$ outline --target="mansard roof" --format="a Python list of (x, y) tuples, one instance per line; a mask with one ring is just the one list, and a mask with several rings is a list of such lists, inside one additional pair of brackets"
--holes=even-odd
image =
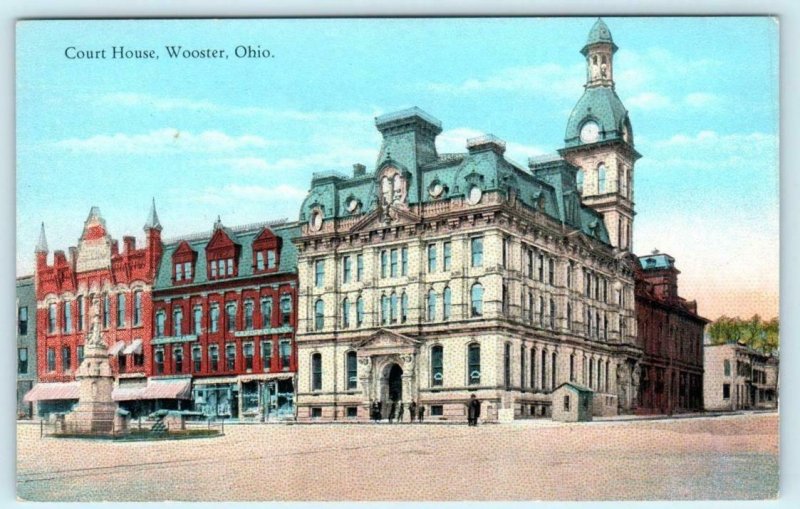
[[(497, 191), (509, 196), (514, 193), (518, 202), (534, 210), (540, 211), (558, 222), (579, 230), (608, 244), (608, 235), (599, 213), (577, 201), (572, 208), (569, 196), (576, 193), (575, 173), (578, 169), (558, 156), (545, 164), (533, 163), (528, 170), (504, 155), (505, 143), (492, 134), (464, 141), (468, 152), (437, 154), (432, 137), (441, 130), (439, 121), (417, 107), (377, 118), (378, 128), (383, 129), (384, 140), (376, 163), (371, 172), (359, 168), (350, 176), (333, 170), (314, 174), (309, 192), (301, 207), (299, 218), (302, 223), (310, 219), (312, 210), (321, 209), (324, 220), (337, 219), (369, 214), (378, 209), (380, 194), (377, 177), (385, 167), (392, 166), (400, 170), (408, 179), (407, 204), (412, 205), (465, 198), (473, 185), (479, 186), (483, 192)], [(431, 189), (440, 185), (444, 189), (439, 197), (432, 196)], [(401, 126), (389, 133), (383, 128), (390, 123)], [(354, 199), (359, 206), (352, 212), (349, 205)], [(402, 124), (405, 118), (410, 124)]]
[[(291, 239), (299, 235), (300, 231), (297, 222), (291, 222), (281, 221), (273, 223), (260, 223), (235, 227), (226, 227), (224, 231), (231, 241), (241, 246), (238, 262), (238, 275), (224, 280), (238, 280), (253, 276), (253, 243), (268, 227), (274, 235), (281, 238), (280, 266), (277, 271), (270, 274), (283, 273), (295, 273), (297, 268), (297, 251)], [(217, 230), (186, 236), (165, 242), (164, 250), (154, 284), (154, 290), (170, 288), (173, 286), (172, 275), (173, 255), (182, 243), (186, 243), (197, 255), (192, 284), (200, 284), (208, 282), (206, 248)], [(191, 286), (184, 283), (181, 287)]]

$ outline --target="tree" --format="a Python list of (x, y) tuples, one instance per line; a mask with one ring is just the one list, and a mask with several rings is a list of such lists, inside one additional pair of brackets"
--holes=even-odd
[(707, 330), (712, 344), (718, 345), (727, 343), (740, 342), (767, 355), (771, 355), (779, 351), (779, 321), (777, 317), (765, 321), (757, 314), (747, 320), (737, 317), (728, 317), (724, 315), (708, 326)]

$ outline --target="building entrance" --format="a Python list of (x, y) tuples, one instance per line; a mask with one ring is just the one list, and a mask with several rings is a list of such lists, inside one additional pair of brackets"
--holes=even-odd
[(382, 418), (388, 418), (393, 401), (397, 407), (402, 400), (403, 396), (403, 379), (402, 381), (403, 370), (398, 364), (393, 363), (385, 367), (381, 382)]

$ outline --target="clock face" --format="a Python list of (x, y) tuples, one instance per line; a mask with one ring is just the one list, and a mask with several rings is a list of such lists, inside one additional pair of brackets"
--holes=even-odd
[(477, 186), (472, 186), (468, 194), (468, 202), (473, 205), (474, 205), (480, 202), (482, 195), (481, 189)]
[(592, 143), (598, 140), (599, 136), (599, 128), (597, 124), (593, 121), (589, 121), (581, 128), (580, 135), (580, 140), (584, 143)]

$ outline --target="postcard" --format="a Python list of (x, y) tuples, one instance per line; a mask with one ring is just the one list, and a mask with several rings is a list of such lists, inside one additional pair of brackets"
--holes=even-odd
[(17, 497), (31, 501), (524, 501), (770, 499), (779, 496), (779, 358), (778, 27), (775, 17), (612, 17), (30, 20), (16, 23), (17, 150)]

